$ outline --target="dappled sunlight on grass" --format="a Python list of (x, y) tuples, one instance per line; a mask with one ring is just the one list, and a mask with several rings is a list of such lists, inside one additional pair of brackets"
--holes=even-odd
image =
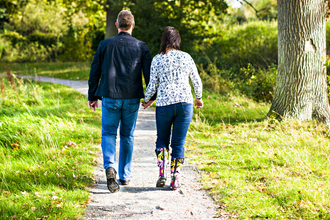
[[(265, 119), (270, 104), (253, 102), (243, 97), (218, 97), (214, 96), (211, 101), (205, 100), (205, 109), (196, 112), (187, 140), (188, 150), (188, 157), (198, 163), (203, 175), (203, 187), (213, 195), (220, 207), (220, 211), (228, 213), (231, 217), (248, 218), (270, 218), (274, 219), (299, 218), (330, 218), (330, 200), (330, 172), (328, 168), (330, 164), (330, 144), (328, 131), (325, 126), (314, 121), (304, 122), (289, 120), (281, 121)], [(215, 104), (215, 100), (219, 100), (219, 104)]]
[(95, 113), (87, 107), (87, 99), (82, 95), (71, 88), (55, 84), (35, 82), (28, 80), (15, 80), (15, 84), (11, 83), (5, 78), (0, 78), (0, 83), (6, 92), (6, 96), (0, 96), (0, 209), (0, 219), (10, 219), (15, 216), (19, 219), (52, 218), (75, 218), (83, 215), (87, 204), (89, 191), (86, 187), (93, 183), (93, 168), (96, 163), (96, 152), (100, 149), (93, 147), (100, 142), (101, 114), (99, 108)]

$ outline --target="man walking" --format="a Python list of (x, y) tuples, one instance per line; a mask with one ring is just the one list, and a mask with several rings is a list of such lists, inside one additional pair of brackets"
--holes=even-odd
[(119, 179), (122, 185), (128, 185), (130, 180), (131, 164), (133, 151), (134, 133), (140, 103), (140, 99), (144, 97), (141, 71), (142, 69), (145, 80), (145, 84), (149, 83), (151, 59), (151, 55), (147, 46), (144, 42), (138, 40), (131, 36), (134, 25), (134, 18), (130, 11), (122, 10), (118, 15), (116, 25), (118, 31), (118, 35), (101, 41), (95, 54), (91, 67), (89, 82), (88, 100), (89, 107), (94, 109), (98, 107), (97, 99), (102, 99), (102, 138), (101, 145), (103, 154), (104, 168), (106, 170), (107, 184), (109, 191), (113, 193), (119, 191), (119, 185), (116, 179), (117, 172), (115, 167), (116, 159), (116, 144), (117, 130), (120, 123), (120, 144), (118, 168)]

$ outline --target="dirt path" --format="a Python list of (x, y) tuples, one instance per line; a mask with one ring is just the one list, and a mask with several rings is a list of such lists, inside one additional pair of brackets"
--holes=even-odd
[(88, 208), (87, 219), (212, 219), (215, 215), (214, 204), (205, 191), (200, 190), (201, 184), (198, 182), (197, 173), (193, 165), (186, 162), (183, 167), (182, 172), (182, 187), (176, 191), (171, 191), (169, 186), (170, 180), (168, 177), (166, 188), (155, 188), (158, 172), (158, 168), (156, 164), (156, 158), (154, 153), (156, 136), (155, 115), (154, 111), (150, 109), (146, 110), (140, 109), (135, 134), (134, 151), (132, 165), (132, 172), (131, 181), (128, 186), (122, 186), (118, 193), (111, 194), (108, 190), (106, 185), (106, 181), (100, 153), (99, 164), (95, 171), (97, 185), (92, 189), (91, 202)]
[[(189, 158), (186, 158), (181, 177), (182, 187), (176, 191), (171, 191), (169, 185), (170, 182), (169, 173), (166, 188), (155, 188), (158, 172), (158, 168), (156, 164), (156, 158), (154, 153), (156, 137), (155, 114), (153, 109), (144, 110), (140, 107), (135, 134), (134, 151), (132, 165), (132, 172), (130, 184), (127, 186), (121, 186), (120, 191), (113, 194), (108, 191), (106, 183), (105, 173), (102, 164), (102, 153), (99, 151), (98, 165), (95, 169), (95, 185), (91, 188), (90, 201), (86, 215), (86, 219), (186, 219), (211, 219), (216, 217), (215, 205), (212, 200), (205, 191), (201, 190), (198, 173), (193, 164), (189, 163)], [(36, 77), (35, 80), (47, 82), (57, 83), (70, 86), (85, 95), (87, 95), (88, 87), (87, 81), (78, 81), (57, 79), (48, 77)]]

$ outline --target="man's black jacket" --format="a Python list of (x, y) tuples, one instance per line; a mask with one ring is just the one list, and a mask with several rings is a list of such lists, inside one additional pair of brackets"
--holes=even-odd
[[(133, 37), (128, 33), (124, 32), (120, 32), (118, 35), (101, 41), (95, 54), (91, 67), (88, 85), (89, 83), (88, 100), (91, 101), (95, 101), (104, 97), (120, 99), (143, 98), (144, 96), (141, 71), (142, 69), (146, 85), (148, 85), (150, 76), (151, 55), (146, 43), (138, 40)], [(154, 95), (153, 100), (156, 99)]]

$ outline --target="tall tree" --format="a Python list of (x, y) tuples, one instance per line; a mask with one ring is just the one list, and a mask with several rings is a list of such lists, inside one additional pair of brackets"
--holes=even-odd
[(328, 9), (328, 1), (324, 0), (278, 0), (278, 72), (276, 82), (275, 92), (271, 108), (270, 109), (269, 116), (295, 118), (301, 120), (307, 120), (316, 118), (324, 122), (329, 126), (329, 121), (330, 111), (327, 93), (327, 78), (326, 69), (322, 61), (326, 55), (326, 20)]
[(105, 38), (108, 38), (116, 35), (117, 34), (117, 30), (115, 25), (116, 19), (117, 14), (119, 13), (110, 1), (108, 1), (108, 3), (104, 5), (104, 7), (107, 13), (106, 24), (106, 29)]

